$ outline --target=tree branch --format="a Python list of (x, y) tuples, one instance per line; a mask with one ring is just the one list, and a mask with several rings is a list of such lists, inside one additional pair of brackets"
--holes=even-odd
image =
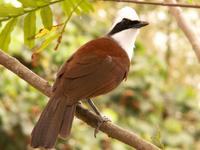
[[(51, 94), (51, 87), (46, 80), (43, 79), (23, 65), (16, 59), (8, 55), (1, 50), (0, 51), (0, 64), (17, 75), (22, 79), (24, 80), (44, 94), (49, 97)], [(152, 144), (147, 141), (146, 141), (139, 137), (134, 133), (126, 130), (110, 122), (105, 122), (100, 128), (101, 131), (105, 133), (110, 137), (114, 138), (139, 150), (160, 150), (159, 148)], [(85, 122), (89, 125), (95, 128), (97, 125), (98, 119), (100, 122), (100, 118), (93, 113), (84, 108), (80, 105), (77, 106), (76, 115), (77, 117)]]
[[(187, 19), (183, 16), (182, 11), (180, 8), (175, 8), (169, 7), (170, 12), (175, 18), (179, 26), (182, 30), (188, 39), (192, 46), (194, 51), (195, 51), (197, 57), (200, 63), (200, 40), (198, 35), (197, 34), (197, 33), (193, 27), (194, 26), (190, 24)], [(176, 4), (176, 0), (165, 0), (165, 2), (169, 2), (175, 4)]]
[(0, 64), (7, 68), (9, 70), (10, 70), (24, 80), (37, 89), (44, 94), (49, 97), (51, 93), (51, 87), (46, 80), (45, 80), (30, 70), (22, 64), (16, 59), (15, 58), (10, 56), (5, 53), (0, 49)]
[(121, 2), (132, 3), (139, 4), (154, 5), (159, 6), (163, 6), (178, 7), (193, 8), (199, 9), (200, 7), (200, 5), (183, 4), (177, 3), (175, 3), (171, 2), (173, 3), (166, 2), (168, 3), (158, 2), (150, 2), (135, 0), (104, 0), (102, 1), (106, 1)]

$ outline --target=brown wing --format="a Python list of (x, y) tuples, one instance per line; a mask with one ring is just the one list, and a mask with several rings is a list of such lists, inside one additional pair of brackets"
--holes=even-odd
[(78, 50), (63, 66), (59, 72), (57, 79), (54, 85), (54, 90), (56, 94), (61, 92), (70, 100), (68, 103), (69, 105), (86, 98), (90, 98), (102, 94), (106, 93), (110, 91), (114, 88), (119, 85), (119, 84), (124, 78), (128, 71), (129, 65), (129, 61), (126, 62), (125, 66), (121, 65), (121, 62), (123, 65), (124, 58), (117, 56), (115, 52), (111, 52), (112, 48), (108, 48), (106, 49), (109, 53), (105, 51), (105, 46), (109, 42), (111, 47), (113, 43), (114, 45), (113, 41), (103, 41), (99, 40), (101, 41), (97, 41), (95, 48), (90, 45), (94, 45), (91, 43), (86, 44), (86, 45)]

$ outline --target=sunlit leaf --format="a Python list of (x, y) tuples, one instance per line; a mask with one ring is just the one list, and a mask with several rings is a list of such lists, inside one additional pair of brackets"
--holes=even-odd
[(50, 7), (48, 7), (50, 6), (46, 7), (40, 10), (42, 11), (40, 12), (41, 14), (42, 21), (45, 28), (49, 30), (52, 28), (53, 22), (53, 15)]
[(23, 7), (37, 7), (37, 5), (34, 0), (17, 0), (22, 3)]
[(83, 1), (84, 2), (80, 3), (80, 7), (83, 11), (83, 12), (87, 13), (93, 10), (92, 4), (87, 0), (83, 0)]
[(33, 37), (35, 38), (39, 38), (44, 36), (50, 32), (48, 29), (44, 28), (43, 29), (39, 29), (41, 30)]
[(65, 0), (62, 2), (62, 6), (64, 11), (67, 16), (72, 12), (75, 7), (78, 7), (74, 10), (76, 13), (76, 14), (80, 15), (82, 11), (83, 12), (87, 13), (90, 12), (92, 10), (93, 10), (92, 4), (87, 0)]
[(40, 6), (42, 6), (49, 3), (51, 1), (49, 0), (35, 0), (37, 5)]
[(62, 2), (62, 6), (64, 11), (67, 17), (69, 14), (70, 14), (74, 6), (72, 2), (70, 1), (72, 0), (65, 0)]
[(33, 36), (34, 38), (36, 31), (36, 17), (35, 12), (32, 12), (28, 14), (24, 19), (24, 43), (30, 48), (32, 48), (34, 45), (34, 40)]
[[(84, 4), (84, 0), (65, 0), (64, 2), (63, 0), (62, 6), (64, 11), (67, 16), (71, 14), (70, 13), (73, 11), (77, 13), (76, 14), (80, 15), (82, 10), (81, 6), (80, 6), (83, 2)], [(76, 8), (76, 9), (73, 8), (77, 7)]]
[[(72, 0), (73, 4), (72, 10), (74, 10), (74, 12), (78, 15), (80, 15), (82, 10), (80, 6), (83, 2), (84, 4), (84, 0)], [(76, 9), (73, 8), (77, 7), (76, 8)]]
[(50, 44), (52, 44), (50, 43), (60, 35), (58, 34), (54, 34), (56, 35), (53, 35), (49, 37), (38, 47), (34, 49), (34, 51), (33, 55), (37, 54), (41, 52), (43, 50)]
[(10, 43), (11, 37), (11, 33), (13, 30), (16, 24), (17, 20), (18, 19), (13, 19), (7, 23), (4, 28), (0, 34), (0, 48), (4, 50), (8, 50), (9, 45)]
[(24, 7), (33, 7), (42, 6), (49, 3), (51, 0), (17, 0), (22, 3)]
[(14, 7), (11, 5), (0, 5), (0, 17), (6, 17), (16, 15), (22, 14), (24, 12), (23, 8), (18, 8)]
[(42, 37), (46, 35), (51, 32), (58, 30), (63, 24), (60, 24), (52, 26), (51, 30), (48, 30), (44, 28), (39, 31), (34, 37), (35, 39), (38, 38)]

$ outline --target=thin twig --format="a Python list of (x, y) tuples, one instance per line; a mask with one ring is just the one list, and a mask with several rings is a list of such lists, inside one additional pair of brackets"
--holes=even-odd
[[(1, 50), (0, 51), (0, 64), (17, 75), (22, 79), (24, 80), (44, 94), (49, 97), (50, 97), (51, 93), (51, 86), (49, 86), (48, 82), (43, 79), (23, 65), (16, 59), (8, 55)], [(139, 150), (160, 150), (159, 148), (145, 140), (141, 138), (134, 133), (124, 129), (110, 122), (105, 122), (100, 128), (100, 130), (108, 135), (108, 136), (116, 139)], [(80, 119), (87, 123), (89, 125), (95, 128), (96, 128), (98, 123), (100, 120), (99, 116), (98, 116), (79, 105), (76, 110), (76, 116)]]
[(62, 40), (62, 37), (65, 31), (66, 26), (69, 21), (71, 18), (73, 14), (77, 9), (83, 1), (84, 0), (80, 0), (75, 6), (76, 7), (73, 7), (72, 11), (70, 13), (64, 23), (63, 27), (57, 40), (57, 43), (54, 49), (55, 50), (57, 50)]
[[(178, 4), (170, 3), (154, 2), (139, 1), (137, 0), (99, 0), (102, 1), (106, 1), (121, 2), (133, 3), (138, 4), (154, 5), (161, 6), (179, 7), (192, 8), (194, 8), (199, 9), (200, 7), (200, 5), (184, 4)], [(47, 4), (31, 9), (30, 10), (26, 10), (22, 13), (15, 15), (8, 16), (1, 19), (0, 18), (0, 22), (6, 21), (12, 18), (15, 18), (26, 14), (37, 10), (51, 5), (64, 1), (65, 0), (57, 0), (53, 1)]]
[[(182, 13), (181, 9), (179, 8), (169, 8), (169, 9), (171, 13), (175, 18), (179, 26), (182, 30), (191, 44), (200, 63), (200, 40), (199, 36), (196, 31), (194, 27), (188, 20), (189, 19), (186, 19)], [(174, 0), (165, 0), (165, 2), (169, 2), (175, 4), (176, 4), (176, 1)]]
[(151, 5), (162, 6), (177, 7), (194, 8), (199, 9), (200, 7), (200, 5), (185, 4), (176, 3), (172, 3), (158, 2), (148, 2), (144, 1), (132, 0), (100, 0), (102, 1), (106, 1), (121, 2), (125, 2), (129, 3), (142, 4)]

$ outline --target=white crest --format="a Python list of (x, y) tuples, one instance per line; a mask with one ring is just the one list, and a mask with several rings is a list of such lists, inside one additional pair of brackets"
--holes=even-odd
[(126, 6), (127, 7), (124, 7), (117, 12), (117, 17), (116, 17), (114, 22), (112, 28), (118, 23), (122, 21), (123, 18), (126, 18), (130, 20), (139, 20), (139, 17), (134, 9), (130, 7)]
[[(135, 29), (131, 28), (130, 29), (124, 30), (112, 35), (111, 37), (118, 42), (119, 45), (125, 50), (128, 55), (130, 60), (132, 59), (132, 57), (134, 49), (135, 41), (137, 36), (139, 32), (139, 29)], [(117, 23), (121, 22), (123, 18), (126, 18), (130, 20), (140, 20), (136, 12), (133, 8), (129, 7), (124, 7), (118, 11), (117, 16), (112, 27), (113, 28)]]

